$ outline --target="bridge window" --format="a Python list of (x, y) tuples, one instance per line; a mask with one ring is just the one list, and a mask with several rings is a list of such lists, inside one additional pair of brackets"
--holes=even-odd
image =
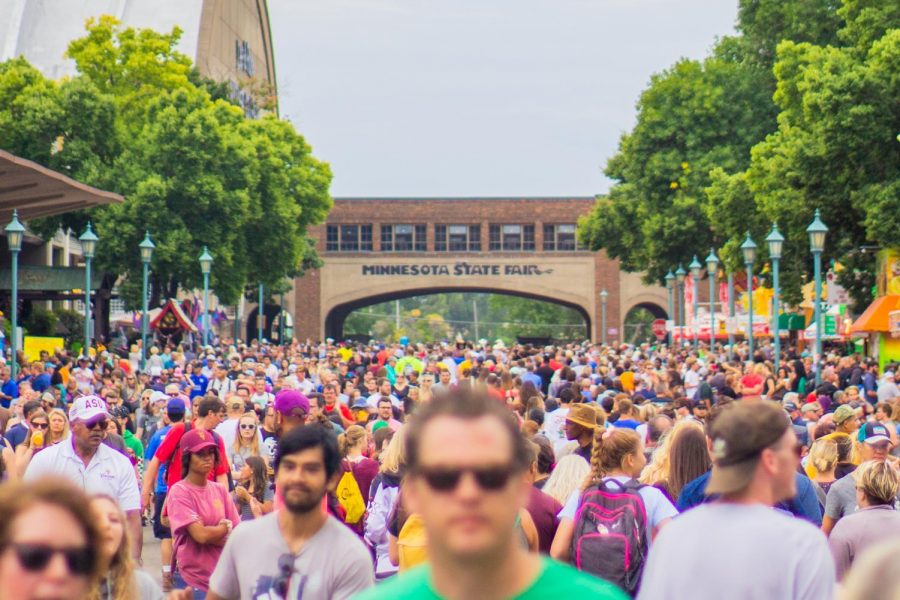
[(435, 251), (442, 252), (446, 251), (455, 252), (481, 252), (480, 225), (472, 225), (454, 224), (450, 225), (436, 224), (434, 229), (435, 233)]
[(423, 224), (412, 225), (408, 224), (400, 224), (396, 225), (381, 225), (381, 252), (422, 252), (426, 251), (426, 226)]
[(327, 225), (326, 230), (326, 251), (333, 252), (360, 252), (358, 251), (368, 252), (372, 251), (373, 247), (372, 239), (372, 225), (368, 224), (364, 225)]
[(489, 249), (495, 251), (535, 251), (535, 232), (534, 225), (525, 224), (521, 225), (517, 224), (491, 224), (489, 227)]
[(543, 229), (544, 236), (543, 243), (543, 251), (573, 251), (579, 248), (576, 239), (576, 228), (575, 224), (544, 224)]

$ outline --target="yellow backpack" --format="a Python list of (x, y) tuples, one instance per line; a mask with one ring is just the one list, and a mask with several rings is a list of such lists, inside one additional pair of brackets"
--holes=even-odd
[(419, 514), (414, 513), (409, 515), (399, 532), (397, 542), (399, 561), (399, 571), (403, 572), (422, 563), (426, 562), (428, 558), (427, 543), (427, 536), (422, 518)]
[(345, 511), (345, 522), (352, 525), (358, 523), (364, 515), (366, 510), (366, 505), (358, 484), (352, 471), (349, 467), (341, 477), (337, 486), (336, 495), (339, 502)]

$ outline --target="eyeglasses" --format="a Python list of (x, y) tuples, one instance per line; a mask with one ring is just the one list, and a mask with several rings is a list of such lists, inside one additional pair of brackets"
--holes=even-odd
[(240, 429), (245, 430), (252, 430), (256, 428), (256, 424), (240, 424)]
[(31, 428), (33, 429), (37, 429), (42, 430), (48, 429), (49, 425), (48, 423), (42, 423), (32, 422), (31, 424)]
[(63, 555), (69, 571), (73, 575), (82, 576), (89, 575), (93, 568), (95, 554), (93, 549), (88, 547), (62, 548), (56, 548), (39, 544), (18, 544), (14, 543), (9, 545), (14, 551), (20, 564), (25, 570), (32, 572), (39, 572), (45, 569), (54, 555), (58, 553)]
[(437, 467), (433, 468), (421, 467), (416, 470), (416, 474), (422, 477), (433, 490), (447, 492), (455, 490), (458, 486), (463, 474), (467, 472), (471, 473), (479, 486), (486, 491), (498, 491), (505, 487), (513, 473), (513, 468), (509, 465), (478, 468), (458, 469)]
[(287, 553), (280, 556), (278, 560), (278, 566), (280, 573), (278, 577), (273, 582), (272, 587), (281, 598), (286, 598), (290, 582), (290, 578), (294, 572), (294, 563), (295, 557), (291, 554)]

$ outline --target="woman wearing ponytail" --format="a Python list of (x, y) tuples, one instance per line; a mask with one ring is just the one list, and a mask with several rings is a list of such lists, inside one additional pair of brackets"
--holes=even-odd
[[(368, 498), (369, 490), (372, 482), (379, 470), (379, 464), (362, 453), (368, 448), (368, 435), (364, 428), (358, 425), (352, 425), (342, 434), (338, 435), (338, 444), (342, 459), (342, 472), (350, 472), (355, 479), (364, 500)], [(350, 526), (361, 535), (364, 533), (364, 518)]]
[(653, 538), (667, 521), (678, 514), (677, 510), (658, 488), (637, 483), (638, 478), (646, 465), (646, 461), (640, 436), (632, 429), (615, 429), (605, 431), (599, 430), (595, 436), (591, 464), (591, 471), (582, 488), (572, 493), (559, 514), (560, 524), (551, 548), (551, 557), (568, 562), (575, 528), (576, 515), (580, 509), (584, 490), (603, 483), (613, 481), (624, 486), (623, 489), (634, 489), (643, 502), (646, 514), (646, 526), (647, 547), (649, 548)]

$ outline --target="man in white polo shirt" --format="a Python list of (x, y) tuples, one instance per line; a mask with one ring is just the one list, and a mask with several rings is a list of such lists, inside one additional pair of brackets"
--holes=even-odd
[(59, 476), (70, 480), (89, 494), (104, 494), (116, 499), (125, 513), (132, 534), (133, 546), (132, 551), (135, 558), (140, 559), (142, 543), (142, 531), (140, 515), (140, 494), (134, 467), (124, 455), (102, 443), (110, 416), (103, 398), (93, 395), (78, 397), (73, 403), (69, 413), (71, 432), (70, 439), (43, 450), (34, 456), (24, 475), (25, 480), (32, 480), (46, 476)]

